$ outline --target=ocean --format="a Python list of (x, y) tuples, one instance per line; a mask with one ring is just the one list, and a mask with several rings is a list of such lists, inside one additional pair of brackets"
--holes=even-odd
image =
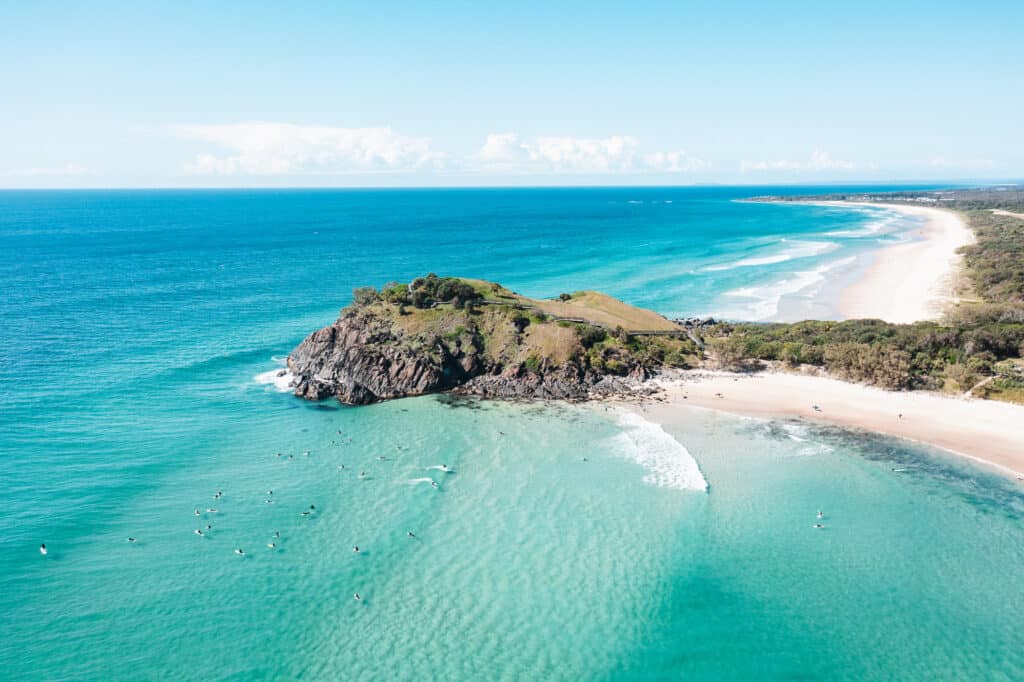
[(0, 538), (0, 677), (14, 680), (209, 679), (694, 679), (1022, 679), (1024, 668), (1024, 495), (1014, 482), (938, 450), (874, 435), (789, 421), (754, 420), (694, 409), (675, 416), (596, 405), (528, 404), (429, 396), (358, 408), (297, 400), (271, 381), (283, 358), (306, 334), (333, 321), (355, 287), (433, 273), (494, 279), (527, 296), (547, 297), (582, 289), (600, 290), (667, 315), (760, 319), (835, 318), (832, 293), (868, 265), (872, 250), (913, 237), (914, 221), (883, 210), (744, 203), (736, 200), (759, 194), (803, 194), (848, 188), (706, 188), (0, 192)]

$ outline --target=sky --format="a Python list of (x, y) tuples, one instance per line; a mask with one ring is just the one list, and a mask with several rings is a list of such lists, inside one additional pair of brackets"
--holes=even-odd
[(494, 185), (745, 184), (1024, 179), (1024, 2), (655, 2), (360, 2), (39, 2), (0, 1), (0, 188), (57, 187), (490, 186)]

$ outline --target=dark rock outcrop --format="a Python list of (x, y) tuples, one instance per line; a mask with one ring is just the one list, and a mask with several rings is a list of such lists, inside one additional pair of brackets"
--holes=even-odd
[(612, 376), (597, 371), (576, 360), (554, 365), (545, 361), (530, 370), (521, 362), (501, 363), (484, 354), (482, 340), (467, 331), (453, 338), (434, 335), (409, 333), (396, 320), (373, 309), (353, 307), (345, 311), (335, 323), (311, 334), (288, 357), (288, 369), (294, 376), (295, 395), (317, 401), (333, 396), (344, 404), (359, 405), (398, 398), (452, 390), (462, 394), (504, 398), (582, 400), (591, 397), (623, 392), (649, 376), (649, 369), (635, 365), (625, 377)]
[(332, 325), (311, 334), (288, 356), (288, 366), (295, 378), (296, 395), (313, 400), (336, 396), (341, 402), (355, 405), (446, 390), (458, 385), (473, 375), (479, 363), (476, 358), (453, 354), (445, 344), (438, 342), (434, 348), (420, 348), (413, 344), (388, 319), (364, 312), (354, 312), (344, 315)]

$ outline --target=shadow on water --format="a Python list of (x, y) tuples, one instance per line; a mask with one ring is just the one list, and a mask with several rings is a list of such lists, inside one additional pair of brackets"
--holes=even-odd
[[(1009, 519), (1024, 522), (1024, 493), (1015, 482), (972, 461), (933, 447), (861, 430), (812, 423), (793, 419), (759, 424), (750, 427), (775, 440), (793, 445), (827, 446), (820, 453), (835, 451), (850, 453), (886, 469), (894, 476), (899, 476), (910, 485), (919, 485), (944, 489), (982, 513), (999, 515)], [(799, 443), (794, 443), (794, 434), (798, 434)]]

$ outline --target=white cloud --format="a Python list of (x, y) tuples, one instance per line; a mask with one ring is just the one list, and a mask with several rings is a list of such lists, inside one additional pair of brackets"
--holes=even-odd
[(220, 149), (205, 150), (184, 168), (188, 173), (210, 175), (300, 175), (369, 172), (405, 172), (452, 171), (462, 173), (535, 174), (687, 173), (706, 169), (711, 164), (678, 150), (642, 152), (638, 138), (624, 135), (596, 138), (544, 136), (524, 140), (514, 133), (491, 133), (476, 154), (458, 158), (433, 150), (429, 138), (400, 135), (389, 128), (347, 128), (266, 122), (249, 122), (218, 125), (180, 125), (173, 129), (178, 136), (211, 144)]
[(72, 176), (83, 175), (91, 173), (90, 169), (70, 162), (61, 167), (38, 167), (16, 170), (7, 171), (4, 175), (11, 176), (23, 177), (62, 176)]
[(807, 161), (780, 160), (770, 161), (741, 161), (740, 166), (741, 173), (776, 170), (797, 172), (806, 171), (841, 170), (874, 169), (876, 164), (870, 163), (857, 163), (850, 161), (834, 159), (826, 152), (819, 150), (815, 150)]
[(487, 171), (577, 173), (657, 172), (676, 173), (697, 171), (708, 167), (708, 163), (679, 151), (642, 153), (639, 149), (640, 143), (636, 137), (618, 135), (605, 138), (585, 138), (542, 136), (529, 140), (521, 139), (516, 133), (495, 133), (489, 135), (476, 156), (476, 160)]
[(406, 172), (443, 165), (444, 156), (431, 150), (430, 138), (399, 135), (389, 128), (347, 128), (267, 122), (249, 122), (223, 125), (181, 125), (174, 129), (179, 136), (211, 143), (229, 151), (224, 155), (202, 153), (185, 169), (188, 173), (233, 175), (240, 174), (263, 175), (336, 174), (355, 172)]

